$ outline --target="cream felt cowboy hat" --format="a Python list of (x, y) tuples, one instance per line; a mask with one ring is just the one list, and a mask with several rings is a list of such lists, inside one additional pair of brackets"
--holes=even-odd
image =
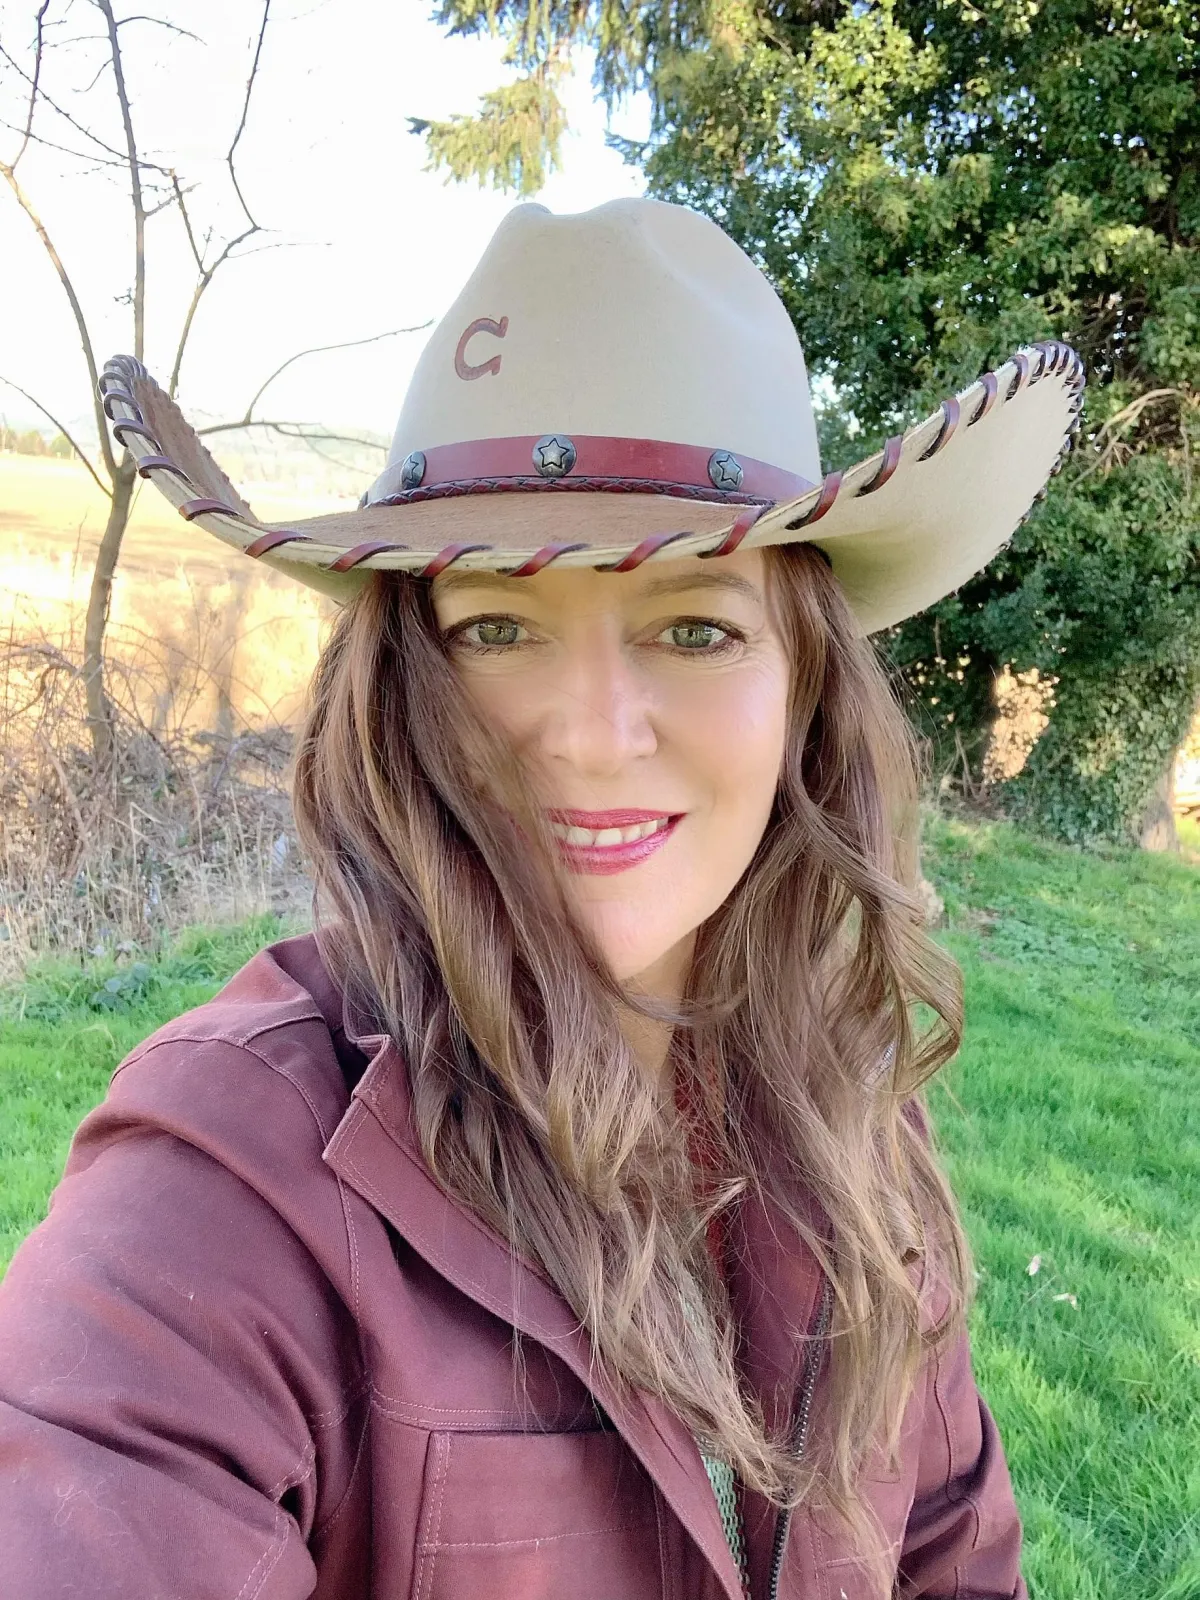
[(468, 283), (429, 339), (405, 398), (387, 466), (355, 511), (279, 525), (257, 520), (174, 405), (132, 357), (114, 357), (101, 376), (102, 401), (119, 440), (183, 516), (243, 551), (342, 601), (375, 569), (398, 569), (430, 578), (454, 564), (529, 576), (552, 563), (627, 571), (647, 560), (726, 555), (736, 549), (805, 539), (825, 551), (865, 633), (919, 612), (978, 572), (1007, 541), (1057, 466), (1078, 427), (1084, 378), (1081, 359), (1064, 343), (1027, 347), (851, 469), (822, 475), (803, 353), (783, 305), (758, 268), (713, 222), (687, 209), (650, 200), (626, 198), (571, 216), (524, 203), (505, 217)]

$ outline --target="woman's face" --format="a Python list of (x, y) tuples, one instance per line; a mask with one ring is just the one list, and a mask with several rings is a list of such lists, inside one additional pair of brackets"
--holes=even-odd
[(784, 751), (789, 683), (789, 659), (768, 605), (766, 563), (756, 549), (709, 562), (696, 557), (647, 563), (627, 575), (554, 567), (526, 580), (459, 570), (433, 580), (433, 604), (452, 661), (483, 717), (509, 739), (553, 825), (580, 919), (590, 930), (618, 980), (639, 979), (651, 994), (675, 988), (690, 956), (693, 933), (727, 898), (750, 862), (769, 819)]

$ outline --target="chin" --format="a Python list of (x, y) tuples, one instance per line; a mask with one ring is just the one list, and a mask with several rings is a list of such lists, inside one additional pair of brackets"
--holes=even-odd
[(650, 908), (592, 904), (579, 907), (580, 920), (591, 935), (609, 971), (620, 982), (630, 981), (658, 966), (679, 944), (694, 932), (694, 925), (673, 919), (669, 927), (656, 920)]

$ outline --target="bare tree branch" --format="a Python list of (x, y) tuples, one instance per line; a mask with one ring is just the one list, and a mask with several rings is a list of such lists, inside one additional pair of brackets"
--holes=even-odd
[(80, 459), (103, 494), (111, 500), (111, 492), (98, 475), (86, 453), (61, 421), (31, 394), (20, 385), (0, 374), (0, 381), (20, 394), (52, 423), (67, 441)]
[(134, 356), (140, 363), (144, 354), (145, 302), (145, 216), (141, 185), (141, 175), (128, 93), (125, 80), (117, 25), (110, 0), (93, 0), (104, 16), (107, 25), (111, 58), (126, 140), (135, 228), (135, 272), (133, 301), (134, 323)]
[[(49, 95), (44, 88), (38, 88), (38, 98), (86, 139), (122, 165), (126, 163), (126, 154), (105, 142), (68, 112)], [(32, 88), (33, 78), (0, 42), (0, 57)], [(143, 158), (138, 162), (142, 168), (167, 176), (167, 169)]]
[(211, 264), (206, 264), (204, 251), (198, 247), (185, 202), (184, 193), (174, 172), (171, 176), (174, 192), (199, 275), (182, 324), (168, 385), (168, 392), (172, 397), (176, 394), (184, 355), (199, 305), (215, 274), (241, 244), (261, 230), (247, 204), (238, 180), (235, 159), (238, 145), (246, 127), (249, 109), (258, 73), (269, 17), (271, 0), (264, 0), (260, 27), (244, 95), (241, 114), (226, 156), (231, 182), (247, 221), (247, 227), (226, 243)]
[(71, 278), (39, 215), (24, 191), (12, 167), (0, 162), (0, 174), (8, 183), (21, 207), (29, 218), (53, 265), (69, 301), (89, 374), (100, 444), (106, 470), (111, 478), (115, 478), (117, 466), (98, 392), (99, 375), (90, 334), (83, 310)]
[(32, 137), (32, 129), (38, 95), (40, 76), (44, 50), (44, 20), (50, 4), (50, 0), (43, 0), (35, 19), (35, 41), (34, 64), (31, 81), (28, 107), (21, 145), (11, 163), (14, 170), (26, 152)]
[(253, 60), (247, 82), (241, 116), (226, 157), (226, 161), (233, 186), (248, 222), (251, 231), (258, 231), (259, 227), (246, 202), (238, 181), (235, 163), (235, 153), (246, 126), (251, 99), (257, 77), (269, 16), (271, 0), (264, 0), (262, 18)]
[[(182, 325), (167, 391), (172, 398), (176, 393), (182, 362), (194, 319), (202, 297), (217, 271), (230, 257), (232, 251), (247, 238), (259, 229), (256, 224), (237, 235), (224, 246), (210, 266), (204, 267), (202, 257), (197, 255), (200, 266), (200, 273)], [(195, 245), (189, 225), (187, 234), (195, 252)], [(181, 194), (178, 199), (181, 210), (186, 210)]]
[[(147, 208), (145, 217), (149, 220), (177, 203), (178, 197), (177, 192), (165, 192), (162, 198), (155, 204)], [(183, 193), (190, 193), (199, 185), (191, 183)]]
[(200, 44), (206, 43), (199, 36), (176, 24), (161, 18), (142, 14), (136, 14), (118, 20), (117, 26), (122, 27), (134, 22), (144, 22), (162, 27), (176, 34)]
[(317, 440), (324, 442), (342, 442), (385, 452), (387, 445), (376, 440), (338, 434), (323, 429), (307, 432), (303, 431), (315, 429), (313, 424), (295, 420), (268, 420), (252, 419), (210, 425), (197, 430), (199, 437), (251, 428), (261, 428), (276, 432), (284, 437), (308, 441)]
[[(27, 142), (60, 153), (89, 164), (96, 170), (113, 167), (124, 168), (125, 162), (122, 157), (103, 158), (85, 153), (57, 143), (36, 132), (29, 131)], [(4, 119), (0, 119), (0, 126), (11, 132), (24, 136), (24, 129)], [(15, 168), (17, 157), (12, 164)]]
[(299, 360), (310, 355), (363, 346), (396, 336), (423, 330), (430, 326), (430, 320), (423, 324), (384, 332), (364, 338), (340, 342), (325, 346), (314, 347), (297, 352), (288, 358), (263, 382), (250, 401), (244, 413), (243, 425), (249, 425), (255, 407), (267, 389), (286, 369)]

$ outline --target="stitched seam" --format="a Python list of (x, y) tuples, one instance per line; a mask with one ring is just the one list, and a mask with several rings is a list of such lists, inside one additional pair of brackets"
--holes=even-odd
[(421, 1571), (415, 1600), (423, 1600), (432, 1582), (435, 1544), (430, 1537), (430, 1530), (440, 1527), (440, 1507), (449, 1457), (449, 1441), (445, 1437), (434, 1434), (430, 1436), (429, 1442), (435, 1453), (434, 1479), (424, 1520), (424, 1531), (418, 1540), (418, 1552), (421, 1557)]
[[(251, 1600), (260, 1593), (264, 1584), (280, 1558), (286, 1545), (287, 1535), (286, 1520), (279, 1509), (275, 1508), (274, 1515), (276, 1532), (271, 1541), (251, 1570), (234, 1600)], [(260, 1570), (272, 1555), (273, 1550), (275, 1557), (269, 1561), (252, 1591), (250, 1587)], [(281, 1521), (283, 1524), (282, 1537), (278, 1536)]]
[[(251, 1043), (275, 1031), (301, 1023), (316, 1021), (324, 1024), (325, 1020), (319, 1010), (260, 1024), (245, 1033), (232, 1032), (195, 1035), (184, 1033), (172, 1033), (169, 1038), (150, 1040), (130, 1053), (114, 1070), (111, 1081), (127, 1068), (136, 1064), (154, 1051), (173, 1044), (227, 1044), (234, 1048), (248, 1049)], [(258, 1055), (256, 1051), (249, 1052)]]
[[(360, 1280), (360, 1259), (350, 1200), (346, 1186), (340, 1174), (335, 1174), (345, 1223), (351, 1266), (351, 1286), (352, 1312), (356, 1327), (361, 1329)], [(361, 1348), (361, 1331), (360, 1333), (360, 1358), (365, 1372), (367, 1364)]]
[(620, 1524), (597, 1529), (551, 1535), (532, 1536), (520, 1539), (475, 1541), (440, 1541), (429, 1549), (437, 1553), (459, 1550), (488, 1549), (535, 1548), (541, 1545), (573, 1539), (584, 1539), (631, 1530), (639, 1530), (645, 1525), (638, 1522), (625, 1522)]
[(320, 1523), (314, 1526), (312, 1538), (324, 1537), (341, 1518), (352, 1499), (352, 1492), (358, 1477), (360, 1467), (365, 1457), (370, 1431), (369, 1425), (370, 1413), (368, 1412), (364, 1419), (354, 1463), (344, 1492), (336, 1508)]
[(344, 1392), (342, 1401), (337, 1405), (326, 1410), (306, 1415), (306, 1420), (311, 1427), (322, 1430), (335, 1426), (348, 1416), (356, 1401), (360, 1400), (368, 1391), (370, 1387), (369, 1380), (364, 1375), (356, 1384)]
[[(401, 1398), (383, 1394), (372, 1387), (372, 1406), (382, 1416), (423, 1427), (435, 1419), (441, 1421), (461, 1418), (486, 1420), (497, 1425), (512, 1424), (511, 1428), (502, 1429), (521, 1435), (536, 1436), (545, 1434), (556, 1435), (565, 1433), (600, 1434), (608, 1430), (589, 1428), (556, 1427), (539, 1429), (526, 1427), (528, 1412), (490, 1408), (455, 1408), (422, 1404), (418, 1406)], [(575, 1415), (586, 1416), (586, 1409), (581, 1409)]]
[(310, 1441), (297, 1465), (281, 1478), (276, 1484), (266, 1491), (267, 1497), (274, 1501), (287, 1490), (298, 1486), (309, 1478), (314, 1473), (316, 1456), (315, 1445)]

